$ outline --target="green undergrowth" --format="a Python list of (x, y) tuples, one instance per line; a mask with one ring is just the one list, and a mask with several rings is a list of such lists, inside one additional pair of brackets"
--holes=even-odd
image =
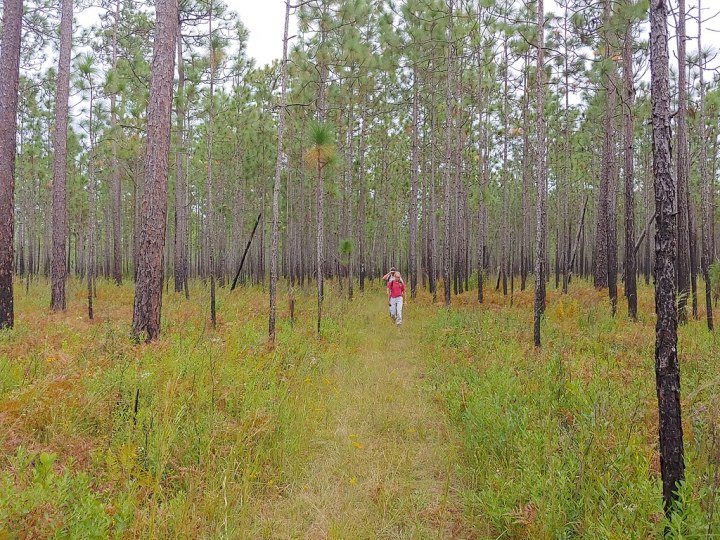
[[(290, 322), (286, 296), (280, 294), (278, 342), (272, 349), (267, 344), (267, 292), (260, 287), (218, 290), (218, 329), (209, 328), (207, 284), (192, 283), (190, 300), (171, 292), (164, 296), (162, 337), (156, 344), (136, 345), (129, 336), (133, 287), (100, 283), (94, 322), (86, 319), (83, 283), (70, 282), (68, 312), (50, 314), (48, 285), (38, 282), (16, 290), (16, 329), (0, 333), (0, 538), (241, 538), (270, 527), (267, 537), (303, 528), (295, 519), (334, 521), (327, 512), (339, 494), (361, 506), (381, 503), (368, 462), (341, 453), (379, 449), (372, 464), (377, 477), (385, 478), (384, 459), (392, 455), (393, 439), (360, 442), (342, 437), (333, 469), (320, 470), (324, 440), (335, 441), (338, 418), (349, 418), (347, 396), (337, 393), (338, 370), (362, 368), (364, 350), (387, 350), (401, 342), (405, 369), (418, 378), (394, 385), (394, 392), (420, 393), (392, 398), (440, 416), (414, 418), (413, 428), (443, 425), (453, 432), (429, 445), (460, 444), (459, 452), (448, 452), (448, 505), (426, 508), (407, 519), (444, 538), (571, 538), (598, 539), (659, 538), (667, 530), (672, 538), (705, 538), (720, 534), (720, 402), (717, 391), (720, 375), (719, 337), (706, 331), (704, 320), (693, 321), (679, 330), (687, 478), (673, 522), (667, 523), (662, 510), (654, 369), (654, 312), (652, 288), (640, 288), (640, 321), (628, 321), (621, 300), (617, 317), (611, 317), (606, 297), (584, 282), (573, 283), (569, 296), (550, 290), (539, 351), (532, 347), (532, 290), (516, 293), (511, 300), (490, 289), (479, 307), (473, 291), (454, 298), (452, 309), (432, 304), (426, 292), (406, 303), (404, 327), (376, 330), (378, 321), (387, 322), (382, 290), (374, 288), (347, 304), (336, 282), (327, 285), (322, 339), (316, 337), (314, 289), (296, 291), (295, 322)], [(374, 370), (364, 372), (368, 403), (385, 394), (387, 381), (375, 357)], [(395, 504), (414, 509), (417, 465), (408, 461), (406, 500)], [(352, 524), (346, 515), (347, 530), (380, 531), (382, 523)], [(343, 538), (331, 530), (307, 529), (303, 534)], [(355, 508), (352, 516), (374, 516), (377, 510)], [(285, 523), (289, 530), (275, 531), (269, 523)], [(278, 520), (272, 511), (295, 510)], [(358, 469), (347, 479), (346, 461)], [(398, 369), (388, 354), (388, 369)]]
[(17, 291), (17, 328), (0, 337), (0, 536), (92, 538), (119, 537), (239, 537), (264, 499), (275, 495), (274, 487), (295, 477), (312, 442), (310, 435), (321, 411), (306, 405), (321, 385), (324, 372), (353, 335), (331, 302), (326, 306), (327, 320), (322, 341), (314, 335), (312, 294), (298, 298), (295, 325), (291, 326), (286, 305), (281, 306), (277, 347), (267, 347), (266, 293), (260, 289), (219, 290), (220, 323), (216, 331), (207, 327), (206, 290), (198, 283), (192, 288), (190, 302), (175, 294), (165, 294), (163, 337), (152, 345), (135, 345), (129, 337), (133, 288), (102, 283), (96, 302), (96, 321), (86, 321), (80, 284), (73, 283), (70, 306), (66, 314), (48, 314), (46, 286), (34, 285), (37, 295)]
[(657, 446), (657, 407), (654, 372), (654, 323), (651, 288), (642, 288), (641, 321), (632, 323), (621, 313), (612, 319), (607, 301), (584, 283), (567, 298), (552, 294), (543, 324), (543, 347), (537, 351), (532, 345), (532, 290), (516, 295), (515, 307), (491, 305), (484, 309), (468, 306), (438, 311), (428, 322), (424, 346), (430, 350), (434, 379), (448, 413), (460, 428), (467, 461), (463, 466), (471, 487), (464, 493), (469, 512), (489, 522), (497, 538), (659, 538), (667, 528), (672, 538), (703, 538), (720, 533), (720, 513), (716, 510), (720, 456), (718, 422), (720, 403), (716, 390), (720, 368), (718, 339), (707, 332), (704, 321), (693, 321), (679, 330), (687, 478), (681, 492), (681, 505), (672, 523), (667, 523), (663, 515)]

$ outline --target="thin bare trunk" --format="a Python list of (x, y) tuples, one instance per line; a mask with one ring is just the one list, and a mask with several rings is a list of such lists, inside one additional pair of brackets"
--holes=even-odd
[(545, 134), (546, 130), (544, 108), (545, 98), (544, 33), (544, 0), (538, 0), (537, 27), (537, 68), (536, 72), (537, 112), (537, 147), (536, 152), (537, 166), (536, 170), (537, 178), (537, 213), (535, 277), (534, 326), (534, 343), (537, 348), (541, 345), (540, 320), (545, 310), (546, 244), (547, 218), (546, 201), (547, 189), (546, 152)]
[[(702, 217), (702, 257), (701, 261), (702, 271), (705, 283), (706, 317), (708, 328), (711, 332), (714, 328), (712, 305), (712, 292), (709, 268), (712, 262), (712, 251), (713, 237), (712, 224), (711, 185), (707, 168), (707, 147), (708, 141), (705, 114), (704, 58), (702, 48), (702, 17), (698, 16), (698, 35), (697, 39), (698, 47), (699, 88), (699, 113), (700, 137), (699, 141), (700, 151), (700, 174)], [(698, 0), (698, 13), (702, 13), (700, 0)]]
[(151, 74), (148, 114), (147, 142), (145, 152), (145, 187), (142, 199), (142, 213), (138, 244), (138, 262), (136, 272), (136, 287), (133, 314), (133, 334), (138, 341), (143, 334), (149, 342), (159, 337), (163, 282), (163, 260), (166, 226), (168, 169), (175, 55), (177, 32), (178, 6), (176, 0), (156, 0), (156, 26)]
[(13, 283), (12, 275), (13, 271), (14, 201), (18, 97), (19, 83), (19, 65), (21, 46), (23, 0), (5, 0), (3, 7), (2, 34), (2, 47), (0, 51), (0, 91), (0, 328), (12, 328), (14, 324)]
[(283, 42), (283, 53), (281, 67), (281, 91), (278, 118), (278, 129), (277, 152), (273, 192), (272, 209), (271, 255), (270, 264), (270, 281), (269, 294), (270, 298), (269, 315), (269, 341), (274, 344), (276, 329), (276, 297), (279, 242), (279, 205), (280, 187), (284, 153), (284, 139), (287, 96), (287, 87), (288, 71), (287, 64), (289, 33), (290, 1), (285, 0), (285, 12)]
[(53, 199), (52, 255), (51, 274), (51, 307), (53, 311), (64, 311), (66, 307), (65, 285), (67, 277), (67, 204), (66, 181), (68, 104), (72, 35), (73, 0), (61, 0), (60, 46), (55, 111), (55, 120), (52, 193)]
[(687, 131), (687, 83), (685, 31), (686, 18), (685, 5), (685, 0), (678, 0), (677, 44), (678, 50), (678, 99), (677, 122), (677, 222), (677, 276), (678, 298), (678, 324), (685, 324), (687, 320), (687, 301), (690, 294), (691, 254), (689, 218), (688, 154)]
[(632, 64), (633, 44), (633, 22), (628, 22), (625, 35), (622, 55), (624, 83), (624, 95), (623, 110), (625, 148), (624, 159), (625, 214), (625, 293), (628, 303), (628, 316), (635, 321), (637, 317), (637, 301), (635, 239), (635, 224), (634, 213), (635, 209), (634, 194), (634, 118), (633, 114), (634, 96), (634, 76)]
[(676, 243), (677, 239), (675, 202), (677, 190), (672, 173), (671, 152), (671, 129), (667, 16), (666, 0), (652, 0), (650, 6), (651, 37), (650, 42), (652, 119), (653, 129), (653, 166), (655, 181), (655, 197), (657, 217), (656, 233), (655, 282), (655, 302), (657, 315), (655, 357), (656, 386), (659, 412), (659, 444), (664, 508), (668, 517), (673, 512), (677, 494), (678, 483), (684, 479), (683, 436), (681, 417), (680, 388), (680, 375), (677, 351), (677, 316), (675, 282)]

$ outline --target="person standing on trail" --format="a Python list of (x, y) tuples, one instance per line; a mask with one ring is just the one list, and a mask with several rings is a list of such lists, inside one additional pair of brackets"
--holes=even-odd
[[(396, 271), (395, 267), (391, 265), (389, 272), (384, 275), (381, 279), (386, 282), (388, 286), (394, 279), (394, 275)], [(393, 314), (392, 308), (390, 306), (389, 310), (390, 316), (394, 321), (395, 318)]]
[(390, 309), (390, 313), (395, 322), (398, 326), (402, 324), (402, 317), (403, 299), (405, 291), (405, 284), (399, 271), (395, 271), (392, 279), (388, 280), (388, 300)]

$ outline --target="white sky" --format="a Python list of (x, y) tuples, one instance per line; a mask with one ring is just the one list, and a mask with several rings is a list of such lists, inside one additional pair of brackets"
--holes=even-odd
[[(248, 48), (248, 56), (255, 58), (259, 67), (281, 57), (282, 53), (282, 42), (284, 27), (285, 0), (226, 0), (228, 7), (238, 13), (242, 21), (249, 31)], [(291, 15), (290, 36), (294, 35), (296, 31), (295, 17)]]

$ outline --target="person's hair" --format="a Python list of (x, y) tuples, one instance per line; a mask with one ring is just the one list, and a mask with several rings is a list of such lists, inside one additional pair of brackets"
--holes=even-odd
[(399, 271), (395, 271), (394, 275), (395, 279), (400, 281), (400, 282), (404, 284), (404, 282), (402, 278), (401, 274)]
[(396, 270), (394, 266), (391, 266), (390, 268), (390, 272), (395, 272)]

